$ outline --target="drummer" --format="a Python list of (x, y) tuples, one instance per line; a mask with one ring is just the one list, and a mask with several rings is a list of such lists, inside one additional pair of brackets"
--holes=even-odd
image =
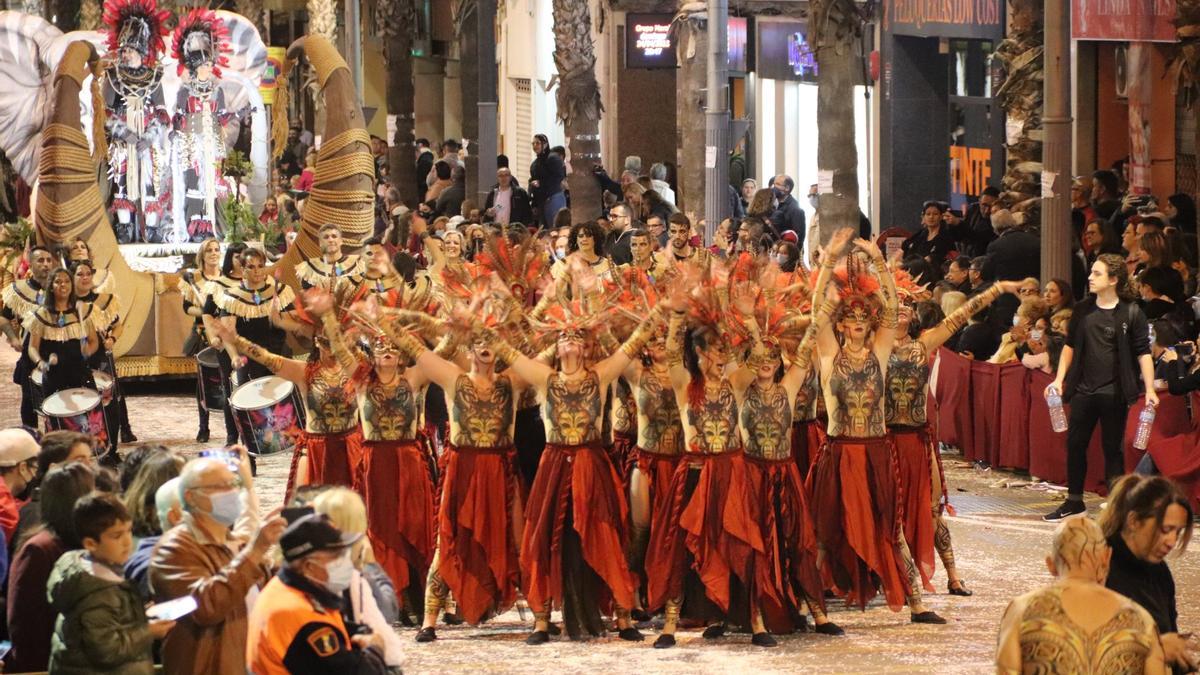
[(331, 291), (338, 279), (345, 277), (361, 277), (363, 271), (360, 258), (356, 255), (347, 255), (342, 252), (343, 241), (339, 226), (332, 224), (324, 224), (317, 233), (321, 249), (321, 257), (304, 260), (296, 266), (296, 274), (305, 290), (317, 286)]
[[(291, 288), (269, 277), (266, 268), (267, 261), (264, 251), (254, 248), (245, 248), (240, 257), (242, 277), (239, 283), (211, 296), (210, 300), (218, 310), (219, 322), (233, 329), (239, 336), (269, 352), (280, 353), (285, 350), (286, 331), (303, 332), (303, 328), (293, 317), (295, 295)], [(242, 384), (256, 378), (271, 375), (270, 368), (240, 356), (235, 363), (237, 384)]]
[[(220, 245), (216, 239), (208, 238), (201, 243), (196, 255), (196, 267), (185, 271), (179, 280), (178, 287), (183, 299), (184, 311), (194, 319), (193, 329), (185, 346), (186, 355), (195, 356), (203, 349), (210, 345), (208, 326), (213, 319), (203, 313), (211, 295), (220, 291), (227, 286), (223, 282)], [(196, 442), (203, 443), (209, 441), (209, 411), (204, 399), (202, 388), (202, 377), (198, 377), (197, 395), (198, 427)], [(227, 404), (224, 409), (227, 446), (236, 442), (237, 434), (231, 410)], [(237, 274), (240, 279), (240, 265)]]
[(18, 280), (3, 289), (3, 308), (0, 312), (0, 326), (13, 349), (20, 353), (13, 375), (13, 382), (21, 386), (22, 397), (20, 410), (22, 425), (35, 429), (38, 423), (31, 377), (35, 365), (29, 358), (27, 328), (22, 329), (22, 322), (45, 303), (49, 274), (55, 266), (53, 256), (48, 248), (41, 246), (32, 246), (28, 253), (30, 277)]
[[(306, 412), (305, 433), (294, 452), (286, 502), (293, 487), (310, 484), (351, 486), (361, 493), (360, 479), (363, 441), (359, 426), (357, 401), (354, 391), (346, 386), (346, 378), (328, 339), (321, 333), (314, 338), (315, 347), (306, 361), (286, 358), (243, 336), (232, 328), (225, 322), (216, 322), (213, 327), (218, 336), (270, 372), (291, 382), (299, 388)], [(321, 322), (337, 321), (332, 312), (321, 312)], [(309, 312), (325, 308), (310, 301), (306, 302)], [(245, 264), (247, 278), (252, 278), (251, 264)], [(328, 298), (328, 293), (316, 293), (314, 297)]]
[(117, 429), (120, 428), (120, 442), (131, 443), (138, 441), (129, 426), (128, 414), (113, 358), (112, 349), (123, 330), (118, 304), (114, 296), (106, 293), (97, 293), (93, 287), (94, 271), (91, 261), (81, 260), (73, 264), (75, 290), (81, 306), (81, 317), (93, 325), (102, 341), (102, 348), (97, 350), (88, 360), (88, 365), (92, 370), (101, 372), (109, 378), (107, 390), (97, 381), (98, 387), (108, 400), (105, 404), (105, 414), (111, 431), (110, 446), (111, 459), (116, 458), (118, 439)]
[[(216, 304), (216, 299), (228, 289), (238, 287), (242, 281), (241, 255), (247, 248), (244, 243), (236, 242), (226, 247), (220, 273), (220, 277), (213, 282), (201, 311), (201, 321), (205, 328), (209, 346), (217, 350), (218, 361), (225, 400), (228, 401), (232, 394), (234, 369), (233, 362), (239, 357), (231, 345), (226, 347), (211, 329), (213, 322), (217, 320), (220, 310)], [(238, 434), (232, 411), (227, 406), (225, 415), (226, 431), (226, 446), (238, 443)], [(207, 429), (207, 425), (202, 425), (201, 429)]]
[(44, 304), (26, 319), (29, 341), (27, 354), (35, 367), (43, 370), (43, 390), (46, 397), (65, 389), (81, 387), (94, 388), (92, 373), (86, 362), (102, 345), (101, 339), (93, 323), (83, 318), (83, 305), (76, 297), (72, 275), (65, 268), (56, 268), (49, 275), (50, 292), (46, 294)]

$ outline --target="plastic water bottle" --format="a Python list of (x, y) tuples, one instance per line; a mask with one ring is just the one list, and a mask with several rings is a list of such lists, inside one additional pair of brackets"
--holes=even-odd
[(1156, 406), (1152, 404), (1148, 403), (1143, 407), (1138, 419), (1138, 423), (1133, 444), (1133, 448), (1140, 450), (1146, 450), (1151, 433), (1152, 427), (1156, 414)]
[(1057, 433), (1061, 433), (1067, 431), (1068, 425), (1061, 397), (1057, 389), (1053, 387), (1049, 387), (1046, 398), (1048, 406), (1052, 429)]

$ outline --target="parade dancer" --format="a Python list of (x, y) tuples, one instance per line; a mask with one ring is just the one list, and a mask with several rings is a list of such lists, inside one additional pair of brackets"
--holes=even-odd
[(318, 230), (321, 252), (321, 257), (306, 259), (296, 266), (296, 274), (305, 290), (317, 286), (331, 291), (341, 278), (357, 279), (363, 272), (360, 256), (343, 254), (343, 240), (340, 228), (333, 224), (325, 224)]
[[(285, 358), (242, 336), (225, 322), (217, 322), (213, 328), (224, 343), (235, 345), (237, 351), (266, 368), (271, 373), (290, 381), (299, 387), (305, 410), (305, 432), (295, 447), (287, 491), (288, 499), (293, 488), (311, 483), (321, 485), (339, 485), (352, 488), (361, 493), (361, 465), (363, 458), (363, 439), (359, 426), (357, 400), (353, 390), (347, 388), (344, 371), (327, 338), (319, 334), (314, 340), (314, 348), (306, 361)], [(318, 295), (306, 297), (307, 309), (323, 322), (336, 322), (336, 317), (329, 309), (333, 304)], [(246, 270), (251, 271), (253, 261), (247, 261)]]
[[(695, 292), (706, 296), (692, 305), (699, 326), (686, 332), (683, 298), (671, 299), (672, 314), (668, 339), (670, 379), (685, 434), (685, 454), (673, 475), (662, 505), (654, 514), (646, 564), (649, 590), (647, 610), (665, 606), (666, 619), (655, 648), (673, 647), (681, 611), (711, 622), (703, 637), (714, 640), (724, 634), (726, 619), (748, 620), (754, 645), (768, 647), (778, 644), (763, 625), (761, 594), (774, 595), (774, 589), (759, 582), (756, 567), (765, 561), (756, 503), (750, 497), (752, 488), (742, 452), (738, 415), (743, 391), (735, 389), (726, 372), (732, 349), (722, 317), (726, 308), (708, 298), (715, 292), (703, 283)], [(683, 274), (679, 280), (677, 294), (686, 283)]]
[(902, 270), (894, 273), (900, 300), (895, 346), (888, 363), (886, 381), (886, 425), (895, 450), (898, 465), (905, 539), (926, 591), (934, 591), (930, 581), (935, 570), (933, 556), (935, 548), (941, 558), (948, 577), (948, 591), (951, 595), (972, 596), (959, 576), (955, 564), (950, 532), (943, 518), (947, 492), (941, 460), (927, 416), (927, 405), (932, 357), (945, 342), (966, 324), (970, 317), (985, 309), (1002, 293), (1015, 293), (1020, 282), (999, 282), (971, 299), (935, 326), (924, 330), (914, 320), (914, 301), (925, 294)]
[[(896, 460), (884, 424), (886, 369), (895, 341), (898, 301), (893, 279), (877, 246), (862, 239), (854, 241), (854, 252), (844, 253), (853, 232), (848, 228), (835, 234), (823, 260), (820, 276), (829, 277), (837, 260), (846, 257), (843, 292), (830, 283), (824, 310), (836, 317), (836, 321), (817, 330), (817, 344), (822, 384), (829, 417), (828, 441), (819, 453), (808, 480), (817, 534), (836, 587), (848, 595), (848, 600), (862, 607), (881, 589), (890, 608), (897, 611), (907, 600), (914, 623), (945, 623), (945, 619), (924, 607), (917, 573), (901, 527)], [(874, 276), (866, 272), (858, 250), (867, 257)], [(817, 288), (825, 286), (819, 278)]]
[(162, 82), (162, 61), (170, 11), (158, 9), (155, 0), (111, 0), (105, 3), (103, 18), (106, 27), (108, 52), (115, 62), (104, 77), (102, 90), (108, 146), (108, 179), (112, 196), (110, 205), (118, 241), (125, 243), (140, 241), (162, 242), (162, 226), (170, 209), (170, 150), (168, 140), (171, 122), (165, 103)]
[(468, 353), (469, 368), (465, 370), (437, 355), (395, 321), (382, 320), (380, 326), (404, 354), (415, 362), (414, 368), (443, 388), (450, 413), (450, 431), (438, 516), (438, 544), (426, 587), (424, 623), (416, 638), (418, 642), (434, 641), (437, 612), (443, 607), (448, 591), (453, 593), (461, 616), (474, 625), (511, 607), (516, 599), (519, 576), (517, 544), (520, 540), (524, 518), (522, 498), (514, 462), (513, 432), (514, 400), (523, 391), (509, 373), (496, 373), (497, 357), (486, 334), (475, 334)]
[(620, 639), (642, 641), (628, 614), (634, 600), (635, 582), (622, 554), (626, 539), (627, 506), (623, 497), (620, 479), (604, 450), (601, 435), (605, 391), (650, 338), (663, 313), (654, 311), (610, 357), (596, 361), (589, 351), (595, 348), (587, 334), (596, 328), (600, 315), (580, 315), (577, 307), (558, 305), (562, 315), (548, 320), (543, 327), (556, 338), (558, 369), (530, 359), (496, 336), (498, 354), (516, 374), (539, 392), (547, 441), (526, 505), (526, 517), (520, 556), (526, 596), (535, 617), (534, 631), (525, 642), (533, 646), (549, 641), (549, 616), (553, 605), (561, 607), (568, 635), (577, 640), (585, 633), (595, 636), (604, 635), (600, 604), (609, 595), (615, 605)]

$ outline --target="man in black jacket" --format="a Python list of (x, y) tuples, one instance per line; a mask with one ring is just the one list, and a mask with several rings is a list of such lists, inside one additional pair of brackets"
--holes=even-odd
[[(1095, 296), (1076, 305), (1061, 354), (1056, 379), (1046, 389), (1046, 396), (1053, 389), (1061, 394), (1063, 401), (1071, 404), (1067, 441), (1068, 496), (1065, 502), (1042, 519), (1055, 521), (1087, 511), (1082, 498), (1087, 469), (1087, 449), (1096, 424), (1100, 423), (1106, 480), (1110, 483), (1124, 472), (1122, 444), (1129, 407), (1137, 400), (1140, 391), (1144, 391), (1147, 405), (1158, 405), (1158, 398), (1153, 385), (1154, 376), (1147, 319), (1137, 304), (1118, 294), (1128, 284), (1128, 273), (1121, 255), (1103, 254), (1094, 263), (1088, 279), (1089, 290)], [(1142, 382), (1140, 388), (1136, 378), (1140, 374)]]
[(626, 265), (633, 261), (631, 249), (631, 235), (634, 225), (632, 218), (632, 211), (628, 205), (622, 202), (614, 205), (609, 212), (612, 227), (607, 235), (604, 244), (604, 250), (614, 265)]
[(792, 194), (795, 184), (791, 177), (784, 175), (775, 176), (772, 188), (777, 204), (776, 208), (770, 218), (770, 224), (775, 231), (774, 236), (779, 239), (785, 231), (791, 230), (795, 232), (798, 240), (797, 245), (802, 251), (807, 231), (805, 225), (805, 214)]
[(497, 183), (488, 194), (485, 203), (486, 216), (494, 222), (507, 226), (511, 223), (519, 223), (526, 226), (534, 225), (533, 214), (529, 194), (518, 185), (507, 166), (497, 168)]
[(962, 221), (953, 228), (959, 230), (958, 235), (959, 247), (961, 251), (971, 257), (983, 255), (997, 236), (992, 226), (991, 219), (993, 208), (999, 197), (999, 190), (993, 186), (988, 186), (984, 190), (977, 203), (973, 204), (968, 208)]

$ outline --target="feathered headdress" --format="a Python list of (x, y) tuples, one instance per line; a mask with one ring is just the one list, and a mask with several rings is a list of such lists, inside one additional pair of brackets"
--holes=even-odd
[(891, 269), (898, 297), (901, 303), (912, 304), (929, 299), (931, 294), (926, 284), (918, 284), (906, 270), (896, 266)]
[(516, 234), (518, 240), (512, 243), (508, 236), (497, 236), (488, 238), (485, 249), (476, 256), (476, 264), (489, 272), (494, 273), (518, 302), (523, 305), (528, 305), (547, 267), (547, 261), (537, 240), (522, 228), (521, 232)]
[(202, 8), (197, 8), (190, 11), (179, 23), (174, 32), (172, 54), (178, 62), (178, 73), (182, 74), (185, 68), (192, 72), (205, 63), (211, 63), (214, 77), (220, 78), (221, 74), (220, 68), (228, 65), (229, 44), (228, 46), (229, 31), (225, 23), (214, 11)]
[(857, 308), (865, 311), (873, 322), (882, 311), (876, 295), (880, 287), (878, 280), (869, 271), (869, 263), (865, 257), (851, 253), (845, 260), (835, 268), (831, 282), (837, 283), (842, 299), (838, 314), (840, 318)]
[(169, 33), (166, 23), (170, 16), (170, 12), (166, 10), (159, 10), (155, 0), (109, 0), (104, 6), (102, 20), (106, 27), (107, 38), (106, 42), (107, 52), (114, 58), (119, 50), (127, 48), (136, 50), (143, 55), (143, 62), (148, 67), (154, 67), (159, 57), (165, 50), (165, 39)]

